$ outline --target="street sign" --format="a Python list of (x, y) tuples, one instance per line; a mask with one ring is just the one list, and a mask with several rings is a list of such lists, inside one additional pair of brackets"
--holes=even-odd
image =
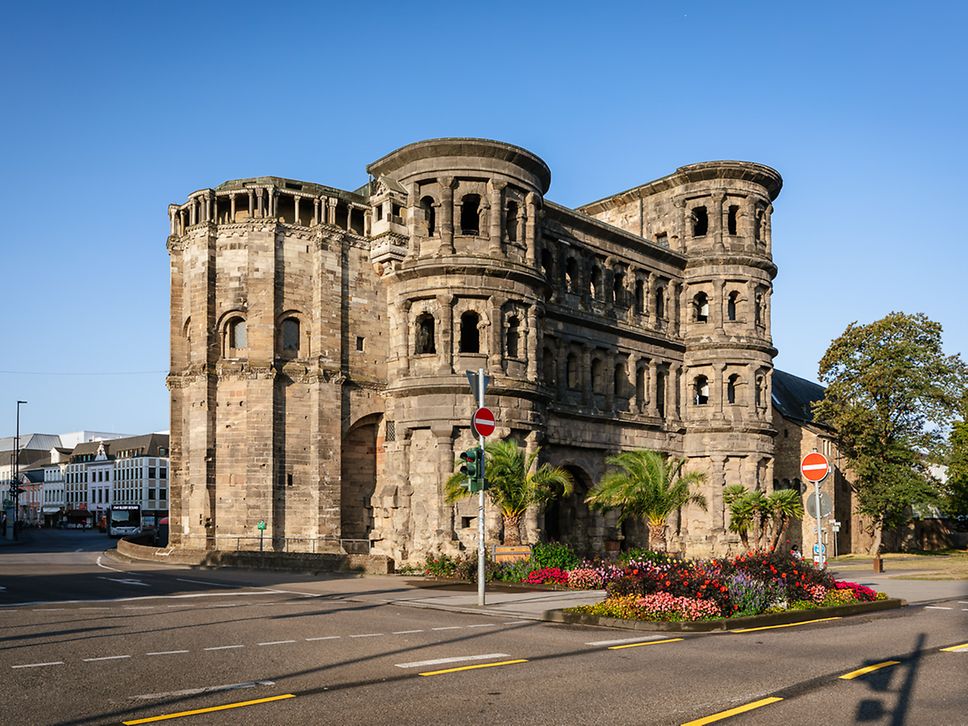
[(814, 554), (813, 557), (813, 561), (815, 565), (819, 566), (823, 566), (824, 559), (822, 555), (818, 554)]
[(266, 528), (266, 523), (264, 520), (260, 520), (257, 524), (257, 529), (263, 532)]
[(829, 473), (829, 463), (825, 456), (817, 452), (813, 452), (804, 456), (801, 462), (801, 472), (804, 478), (811, 482), (818, 482), (823, 480)]
[(826, 554), (826, 546), (822, 544), (813, 544), (813, 554), (816, 555), (822, 554)]
[(479, 391), (479, 385), (480, 375), (483, 375), (483, 388), (485, 392), (491, 379), (485, 374), (480, 374), (477, 372), (468, 370), (465, 373), (474, 396), (478, 395)]
[(838, 533), (840, 531), (841, 527), (841, 523), (837, 521), (833, 521), (831, 524), (831, 529), (834, 533)]
[[(820, 492), (820, 517), (826, 517), (830, 515), (832, 511), (832, 507), (830, 498), (825, 492)], [(817, 509), (816, 497), (816, 493), (812, 493), (808, 496), (806, 512), (815, 517)]]
[(495, 420), (494, 415), (487, 407), (482, 407), (477, 409), (474, 414), (471, 421), (473, 430), (480, 436), (485, 437), (492, 435), (495, 429)]

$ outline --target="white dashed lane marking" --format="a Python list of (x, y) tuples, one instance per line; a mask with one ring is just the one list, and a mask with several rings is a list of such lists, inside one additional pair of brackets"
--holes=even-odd
[(230, 645), (222, 646), (208, 647), (203, 650), (207, 651), (215, 651), (231, 649), (236, 649), (243, 648), (246, 646), (239, 644), (235, 645)]
[(286, 644), (294, 643), (297, 641), (289, 639), (291, 640), (281, 640), (277, 641), (261, 642), (257, 644), (260, 646), (268, 646)]
[(654, 636), (643, 636), (632, 638), (587, 642), (586, 645), (593, 646), (609, 646), (616, 645), (639, 642), (644, 642), (665, 639), (666, 635), (658, 635)]
[(85, 662), (92, 662), (105, 661), (127, 659), (131, 657), (130, 655), (115, 655), (113, 656), (107, 656), (91, 658), (87, 658), (81, 659)]
[(329, 636), (322, 636), (306, 638), (305, 641), (319, 641), (340, 639), (343, 636), (335, 635)]
[(950, 610), (954, 609), (952, 607), (940, 606), (925, 606), (925, 609), (946, 610)]
[(395, 666), (402, 669), (407, 669), (469, 661), (490, 660), (509, 657), (507, 653), (492, 653), (486, 654), (449, 657), (396, 664)]
[(48, 666), (61, 665), (65, 663), (62, 661), (55, 661), (53, 662), (46, 662), (27, 664), (14, 665), (10, 667), (15, 669), (41, 667)]
[(187, 650), (170, 650), (172, 651), (149, 652), (145, 654), (148, 656), (159, 656), (164, 655), (185, 654), (191, 652)]
[(347, 637), (351, 638), (359, 638), (378, 637), (384, 635), (381, 633), (366, 633), (362, 634), (352, 634)]
[(412, 634), (424, 632), (424, 629), (415, 629), (411, 630), (394, 631), (390, 634), (396, 635), (407, 634)]

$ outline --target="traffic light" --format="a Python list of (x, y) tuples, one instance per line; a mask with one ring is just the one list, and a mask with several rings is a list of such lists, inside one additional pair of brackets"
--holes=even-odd
[(460, 468), (459, 472), (466, 477), (466, 485), (471, 492), (477, 492), (483, 487), (483, 453), (482, 449), (476, 447), (465, 451), (460, 454), (460, 458), (463, 463)]

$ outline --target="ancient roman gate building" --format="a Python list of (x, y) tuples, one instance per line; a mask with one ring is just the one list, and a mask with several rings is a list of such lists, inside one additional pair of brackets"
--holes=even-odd
[[(485, 139), (436, 139), (404, 146), (369, 165), (370, 182), (354, 192), (274, 177), (236, 180), (195, 192), (182, 204), (169, 206), (171, 274), (171, 533), (174, 546), (215, 549), (257, 546), (257, 522), (266, 521), (266, 538), (276, 549), (373, 551), (407, 562), (431, 552), (454, 552), (474, 542), (476, 508), (446, 505), (441, 492), (459, 451), (474, 445), (468, 422), (474, 406), (464, 370), (485, 368), (492, 379), (487, 402), (498, 418), (498, 434), (542, 450), (542, 459), (568, 468), (576, 478), (576, 494), (528, 517), (526, 536), (569, 541), (582, 549), (601, 549), (606, 540), (642, 541), (643, 532), (587, 510), (583, 495), (603, 472), (607, 454), (642, 446), (689, 457), (690, 466), (707, 472), (708, 512), (685, 510), (669, 530), (670, 545), (698, 555), (725, 548), (723, 484), (771, 489), (775, 431), (772, 425), (770, 297), (776, 269), (771, 258), (770, 214), (782, 180), (767, 166), (733, 161), (693, 164), (655, 181), (573, 210), (548, 201), (550, 170), (542, 160), (525, 149)], [(495, 536), (500, 525), (496, 515), (488, 521)]]

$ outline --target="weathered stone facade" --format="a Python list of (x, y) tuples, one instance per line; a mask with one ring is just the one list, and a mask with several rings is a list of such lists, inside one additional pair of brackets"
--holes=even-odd
[[(669, 530), (670, 545), (693, 554), (721, 552), (737, 540), (724, 532), (723, 485), (772, 489), (776, 434), (771, 403), (772, 358), (770, 299), (774, 276), (770, 216), (782, 182), (775, 170), (757, 164), (729, 161), (688, 165), (661, 179), (573, 210), (545, 199), (551, 172), (542, 160), (520, 147), (482, 139), (439, 139), (410, 144), (368, 165), (371, 181), (355, 192), (271, 177), (233, 181), (193, 193), (185, 204), (170, 206), (172, 543), (191, 548), (244, 547), (264, 519), (275, 548), (367, 547), (400, 561), (474, 545), (476, 507), (445, 505), (441, 492), (458, 453), (474, 444), (468, 421), (475, 406), (464, 372), (484, 367), (492, 379), (487, 401), (499, 420), (496, 435), (513, 437), (529, 449), (540, 446), (543, 460), (569, 468), (576, 480), (576, 494), (528, 517), (525, 535), (566, 540), (583, 549), (601, 549), (606, 539), (645, 540), (635, 524), (618, 530), (615, 516), (589, 513), (583, 495), (603, 473), (605, 456), (623, 449), (646, 447), (688, 457), (691, 467), (705, 471), (708, 512), (687, 508)], [(493, 515), (487, 525), (496, 536), (500, 521)]]

